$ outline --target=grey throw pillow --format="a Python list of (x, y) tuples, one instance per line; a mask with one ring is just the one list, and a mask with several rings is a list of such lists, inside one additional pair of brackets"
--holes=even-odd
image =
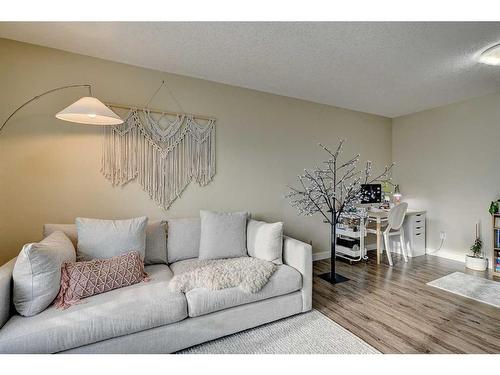
[(167, 250), (166, 227), (166, 222), (154, 222), (146, 225), (146, 235), (145, 256), (144, 261), (145, 265), (160, 264), (167, 264)]
[(181, 218), (177, 219), (168, 219), (168, 233), (167, 246), (168, 262), (171, 263), (187, 259), (197, 258), (199, 254), (201, 229), (200, 228), (200, 218)]
[[(150, 223), (146, 226), (146, 238), (145, 257), (144, 259), (145, 265), (160, 264), (167, 264), (166, 239), (166, 222), (162, 221)], [(55, 231), (62, 231), (72, 242), (76, 249), (77, 248), (78, 236), (76, 226), (76, 224), (44, 224), (43, 229), (43, 238), (47, 237)], [(199, 233), (196, 254), (197, 257), (199, 245)], [(198, 228), (199, 226), (199, 218), (198, 221)]]
[(249, 219), (247, 226), (247, 248), (249, 256), (273, 262), (277, 264), (282, 264), (283, 229), (283, 222), (271, 223)]
[(77, 244), (77, 232), (76, 225), (74, 224), (55, 224), (47, 223), (49, 224), (44, 224), (43, 229), (43, 238), (47, 237), (51, 234), (56, 231), (62, 231), (72, 242), (76, 250)]
[(19, 314), (25, 316), (32, 316), (38, 314), (49, 306), (58, 294), (60, 288), (61, 266), (64, 262), (74, 262), (76, 258), (74, 246), (68, 237), (62, 231), (56, 231), (38, 243), (31, 243), (24, 246), (16, 260), (13, 272), (13, 299), (14, 305)]
[(109, 258), (127, 253), (131, 251), (138, 251), (144, 261), (145, 254), (147, 217), (140, 217), (126, 220), (109, 220), (85, 218), (76, 218), (75, 222), (78, 234), (77, 255), (78, 261), (85, 261), (95, 259)]
[(226, 213), (222, 213), (207, 211), (200, 211), (201, 227), (200, 245), (199, 254), (199, 259), (214, 259), (229, 258), (247, 256), (246, 241), (246, 232), (247, 218), (248, 214), (246, 212)]

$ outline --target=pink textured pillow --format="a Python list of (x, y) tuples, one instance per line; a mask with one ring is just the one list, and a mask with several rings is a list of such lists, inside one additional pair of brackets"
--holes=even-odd
[(56, 307), (65, 309), (78, 302), (84, 298), (134, 284), (144, 281), (148, 281), (148, 277), (144, 270), (144, 264), (138, 251), (133, 251), (128, 253), (107, 259), (95, 259), (90, 261), (76, 262), (69, 262), (63, 263), (61, 270), (61, 285), (59, 293), (54, 302)]

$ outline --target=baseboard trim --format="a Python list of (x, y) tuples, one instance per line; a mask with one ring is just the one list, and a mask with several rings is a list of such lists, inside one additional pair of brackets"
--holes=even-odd
[(330, 257), (330, 253), (328, 250), (327, 252), (323, 252), (313, 253), (312, 256), (313, 261), (316, 261), (325, 259), (329, 259)]
[[(450, 251), (446, 249), (442, 249), (437, 251), (432, 251), (428, 249), (427, 250), (426, 255), (430, 255), (459, 262), (465, 265), (465, 257), (468, 253), (459, 253)], [(488, 269), (492, 270), (494, 267), (493, 262), (493, 258), (494, 257), (491, 256), (487, 257), (488, 261)]]
[(433, 251), (428, 249), (426, 251), (426, 255), (430, 255), (439, 257), (456, 261), (463, 263), (465, 263), (465, 254), (458, 254), (454, 252), (447, 251), (443, 249), (437, 251)]
[[(313, 261), (317, 261), (326, 259), (330, 259), (330, 251), (325, 251), (323, 252), (317, 252), (312, 254), (312, 257)], [(376, 244), (370, 244), (366, 246), (366, 247), (368, 251), (375, 250), (376, 248)]]
[[(443, 249), (433, 252), (427, 249), (426, 254), (456, 261), (463, 263), (465, 263), (465, 254), (458, 254), (454, 252), (447, 251)], [(317, 261), (326, 259), (330, 259), (330, 251), (325, 251), (323, 252), (312, 253), (312, 257), (313, 261)], [(366, 246), (368, 251), (375, 250), (376, 248), (376, 244), (370, 244)], [(491, 259), (489, 259), (489, 268), (493, 267), (492, 266)]]

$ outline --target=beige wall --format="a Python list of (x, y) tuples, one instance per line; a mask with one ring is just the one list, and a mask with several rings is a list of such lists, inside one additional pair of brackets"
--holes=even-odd
[[(119, 218), (146, 215), (153, 219), (193, 216), (201, 209), (226, 210), (248, 210), (257, 217), (269, 220), (284, 220), (287, 233), (307, 241), (312, 240), (315, 252), (328, 250), (328, 229), (319, 218), (299, 218), (283, 197), (286, 192), (285, 184), (294, 184), (297, 173), (321, 161), (324, 155), (316, 145), (319, 141), (334, 147), (341, 136), (348, 139), (346, 152), (361, 153), (362, 159), (372, 159), (380, 168), (391, 161), (391, 119), (191, 78), (168, 74), (26, 44), (0, 39), (0, 119), (4, 119), (15, 107), (29, 98), (47, 89), (73, 83), (92, 83), (96, 96), (106, 101), (138, 105), (144, 104), (164, 77), (186, 111), (211, 115), (217, 117), (217, 173), (214, 182), (203, 188), (192, 184), (167, 212), (157, 208), (135, 182), (121, 188), (113, 188), (100, 173), (100, 146), (101, 134), (98, 128), (61, 122), (53, 117), (54, 113), (86, 93), (81, 89), (59, 92), (30, 105), (17, 115), (0, 135), (0, 264), (16, 255), (23, 243), (40, 239), (42, 224), (46, 222), (72, 222), (76, 216)], [(151, 106), (175, 110), (175, 104), (163, 91)]]
[(491, 259), (492, 245), (491, 219), (488, 210), (490, 201), (500, 198), (500, 93), (393, 119), (393, 158), (397, 163), (395, 181), (401, 184), (402, 193), (412, 207), (423, 208), (428, 211), (427, 248), (431, 252), (439, 246), (440, 239), (439, 235), (440, 231), (446, 232), (447, 237), (442, 250), (435, 254), (462, 261), (474, 239), (475, 223), (481, 221), (485, 249)]

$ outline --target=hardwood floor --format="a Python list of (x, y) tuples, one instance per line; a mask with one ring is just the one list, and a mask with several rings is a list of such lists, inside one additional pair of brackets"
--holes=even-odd
[(329, 260), (314, 262), (313, 307), (344, 327), (383, 353), (500, 353), (500, 309), (425, 285), (426, 283), (455, 271), (460, 271), (474, 274), (474, 271), (466, 271), (462, 263), (428, 255), (409, 259), (408, 264), (395, 256), (394, 268), (384, 264), (377, 265), (372, 251), (368, 261), (351, 265), (337, 260), (337, 272), (351, 279), (341, 284), (332, 285), (316, 276), (329, 270)]

